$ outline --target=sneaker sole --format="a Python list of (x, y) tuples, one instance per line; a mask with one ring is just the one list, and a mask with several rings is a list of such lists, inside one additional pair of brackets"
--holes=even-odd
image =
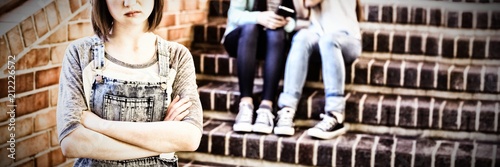
[(293, 129), (295, 128), (287, 127), (275, 127), (274, 130), (274, 134), (279, 135), (287, 135), (291, 136), (294, 135), (295, 130)]
[(309, 129), (307, 132), (308, 135), (312, 137), (323, 139), (331, 139), (335, 137), (339, 136), (346, 133), (347, 132), (347, 128), (346, 127), (342, 127), (332, 132), (325, 132), (318, 129)]
[(252, 130), (252, 125), (250, 124), (234, 124), (233, 127), (233, 131), (240, 132), (251, 132)]
[(273, 128), (269, 126), (259, 125), (254, 125), (253, 128), (253, 132), (256, 132), (270, 134), (272, 132)]

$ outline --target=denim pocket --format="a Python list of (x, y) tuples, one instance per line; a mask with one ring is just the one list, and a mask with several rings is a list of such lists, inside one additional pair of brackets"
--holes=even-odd
[(133, 97), (125, 97), (107, 94), (104, 97), (103, 115), (103, 119), (118, 121), (141, 122), (151, 122), (153, 118), (154, 102), (154, 97), (145, 97), (141, 98)]
[(172, 158), (159, 158), (159, 160), (162, 166), (173, 167), (178, 167), (178, 157), (176, 155)]

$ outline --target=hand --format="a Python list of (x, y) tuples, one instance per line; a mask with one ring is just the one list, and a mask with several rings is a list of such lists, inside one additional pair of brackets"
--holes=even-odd
[(189, 110), (187, 110), (192, 104), (187, 97), (185, 98), (180, 99), (179, 95), (175, 97), (170, 104), (167, 109), (167, 115), (164, 120), (165, 121), (179, 121), (183, 119), (189, 112)]
[(284, 26), (289, 22), (285, 18), (281, 16), (276, 14), (272, 11), (266, 11), (264, 12), (260, 12), (260, 13), (257, 19), (257, 22), (263, 26), (270, 29), (274, 29), (279, 28)]
[(323, 1), (321, 0), (305, 0), (304, 3), (305, 6), (308, 7), (313, 7), (317, 5)]

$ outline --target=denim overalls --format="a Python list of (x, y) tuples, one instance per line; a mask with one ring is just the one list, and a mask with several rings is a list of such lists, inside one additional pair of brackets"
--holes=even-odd
[[(104, 51), (104, 46), (102, 42), (98, 37), (94, 37), (91, 52), (94, 62), (94, 68), (95, 76), (90, 96), (90, 108), (95, 114), (106, 120), (121, 121), (142, 122), (163, 121), (166, 114), (166, 110), (170, 102), (170, 96), (173, 89), (167, 85), (170, 53), (169, 48), (168, 50), (159, 38), (157, 41), (157, 57), (159, 68), (160, 82), (155, 83), (149, 82), (124, 81), (103, 76), (103, 70), (105, 70)], [(158, 155), (152, 157), (140, 158), (136, 159), (115, 161), (107, 160), (101, 160), (81, 158), (76, 161), (74, 166), (167, 166), (178, 166), (177, 157), (170, 159), (160, 159)]]

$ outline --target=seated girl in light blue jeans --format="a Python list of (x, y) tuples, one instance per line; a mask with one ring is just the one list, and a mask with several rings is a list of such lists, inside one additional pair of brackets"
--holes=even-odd
[[(306, 6), (308, 1), (314, 1), (318, 4), (312, 4), (311, 26), (306, 29), (302, 29), (293, 37), (291, 49), (289, 53), (285, 68), (284, 85), (284, 89), (278, 100), (278, 106), (282, 109), (278, 111), (278, 120), (274, 129), (274, 133), (280, 135), (294, 135), (293, 120), (306, 78), (309, 60), (315, 49), (319, 48), (319, 52), (321, 56), (323, 81), (325, 94), (325, 113), (320, 116), (324, 119), (307, 131), (310, 136), (323, 139), (330, 139), (345, 132), (343, 125), (345, 105), (344, 93), (345, 85), (345, 65), (350, 64), (360, 55), (362, 50), (360, 33), (355, 10), (356, 4), (356, 0), (325, 1), (318, 0), (306, 0)], [(340, 8), (351, 8), (352, 10), (343, 10)]]

